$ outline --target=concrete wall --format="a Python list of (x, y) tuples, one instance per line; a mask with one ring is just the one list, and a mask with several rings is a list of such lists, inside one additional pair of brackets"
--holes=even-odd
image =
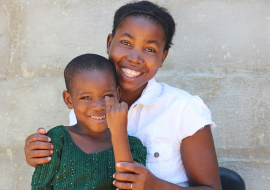
[[(198, 94), (206, 103), (212, 112), (214, 120), (218, 127), (213, 133), (217, 152), (220, 165), (236, 170), (244, 179), (248, 190), (264, 190), (269, 189), (270, 183), (270, 114), (270, 0), (218, 0), (155, 0), (155, 2), (169, 9), (177, 23), (177, 30), (174, 40), (174, 44), (164, 65), (155, 79), (186, 90), (192, 94)], [(48, 129), (59, 124), (68, 124), (68, 117), (69, 111), (64, 104), (61, 97), (61, 93), (64, 88), (63, 70), (68, 62), (77, 55), (89, 52), (97, 53), (106, 56), (106, 35), (111, 31), (113, 14), (118, 7), (129, 1), (123, 0), (57, 0), (53, 1), (41, 0), (0, 0), (0, 162), (0, 190), (25, 190), (30, 188), (32, 168), (26, 164), (23, 148), (26, 137), (35, 132), (38, 127), (44, 127)]]

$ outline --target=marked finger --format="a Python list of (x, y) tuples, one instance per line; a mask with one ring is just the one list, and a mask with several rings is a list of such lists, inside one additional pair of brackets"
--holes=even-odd
[(32, 150), (27, 153), (29, 153), (28, 155), (30, 159), (37, 158), (49, 157), (53, 154), (53, 150)]
[(114, 101), (110, 98), (107, 96), (105, 98), (105, 102), (106, 112), (111, 110), (112, 106), (113, 104), (114, 106)]
[(144, 166), (133, 163), (125, 162), (118, 162), (116, 165), (116, 167), (132, 172), (136, 174), (142, 174), (146, 171), (148, 170), (144, 167)]

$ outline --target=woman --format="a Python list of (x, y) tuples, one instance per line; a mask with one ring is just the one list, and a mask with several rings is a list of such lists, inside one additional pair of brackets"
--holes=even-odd
[[(108, 34), (107, 45), (107, 52), (110, 60), (114, 63), (121, 92), (121, 97), (120, 101), (126, 102), (129, 107), (128, 120), (128, 133), (139, 138), (147, 149), (148, 153), (146, 162), (147, 169), (139, 164), (123, 163), (118, 163), (116, 166), (122, 169), (130, 171), (132, 173), (114, 173), (115, 180), (114, 185), (120, 189), (147, 189), (180, 189), (221, 190), (218, 167), (211, 130), (215, 125), (211, 119), (211, 114), (203, 102), (199, 97), (193, 96), (184, 91), (169, 86), (163, 83), (156, 83), (154, 77), (158, 70), (162, 65), (167, 56), (175, 30), (175, 24), (173, 19), (167, 10), (152, 3), (146, 1), (142, 1), (125, 5), (119, 8), (115, 14), (112, 34)], [(26, 139), (25, 152), (28, 164), (33, 166), (44, 163), (49, 162), (53, 151), (48, 137), (44, 135), (46, 130), (42, 129), (35, 134), (31, 135)], [(70, 117), (74, 118), (72, 112)], [(75, 120), (71, 120), (74, 125)]]

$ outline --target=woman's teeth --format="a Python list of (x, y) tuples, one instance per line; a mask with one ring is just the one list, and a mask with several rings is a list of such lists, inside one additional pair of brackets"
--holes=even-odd
[(106, 116), (97, 117), (95, 116), (90, 116), (91, 118), (100, 120), (105, 118)]
[(140, 72), (126, 68), (121, 68), (121, 69), (126, 76), (131, 77), (136, 77), (140, 75), (142, 73)]

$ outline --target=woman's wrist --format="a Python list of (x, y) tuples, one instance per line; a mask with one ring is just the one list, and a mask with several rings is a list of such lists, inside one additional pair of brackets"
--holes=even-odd
[(155, 176), (156, 179), (154, 180), (153, 189), (154, 190), (168, 190), (170, 189), (179, 190), (183, 189), (181, 187), (175, 184), (173, 184), (169, 182), (159, 178)]

